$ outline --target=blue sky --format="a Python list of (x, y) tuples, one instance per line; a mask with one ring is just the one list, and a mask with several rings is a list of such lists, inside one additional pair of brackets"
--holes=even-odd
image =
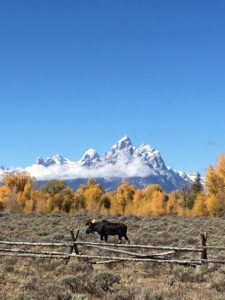
[(0, 114), (1, 131), (0, 164), (6, 167), (20, 166), (24, 167), (33, 163), (37, 156), (51, 156), (57, 153), (77, 161), (88, 148), (93, 147), (101, 154), (108, 150), (118, 139), (127, 134), (136, 146), (144, 142), (148, 143), (159, 150), (167, 165), (179, 170), (204, 172), (210, 163), (215, 164), (217, 158), (225, 149), (225, 1), (191, 0), (164, 0), (160, 1), (144, 0), (94, 0), (66, 1), (2, 0), (0, 4)]

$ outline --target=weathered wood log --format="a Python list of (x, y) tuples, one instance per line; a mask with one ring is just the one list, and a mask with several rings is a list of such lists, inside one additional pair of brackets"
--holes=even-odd
[(177, 251), (172, 251), (160, 253), (148, 254), (135, 253), (133, 252), (125, 251), (112, 248), (105, 247), (103, 246), (91, 245), (87, 245), (85, 246), (99, 249), (112, 252), (124, 254), (136, 257), (137, 258), (142, 258), (140, 257), (146, 258), (157, 257), (169, 255), (177, 253), (175, 252)]
[(135, 256), (144, 257), (147, 255), (132, 252), (120, 250), (112, 248), (102, 246), (94, 245), (88, 245), (88, 244), (84, 246), (88, 247), (95, 248), (111, 252), (119, 253), (124, 254), (130, 255), (131, 256)]
[(20, 249), (0, 249), (0, 253), (3, 252), (7, 253), (7, 252), (11, 253), (15, 253), (16, 256), (16, 253), (32, 254), (36, 254), (51, 255), (67, 255), (67, 253), (61, 252), (56, 252), (42, 251), (38, 251), (38, 252), (30, 250)]
[(179, 253), (179, 251), (170, 251), (166, 252), (159, 253), (147, 254), (144, 255), (143, 253), (143, 256), (140, 256), (138, 255), (134, 257), (138, 258), (142, 258), (140, 257), (148, 258), (163, 259), (164, 259), (165, 256), (172, 255), (176, 255), (174, 254)]
[(203, 246), (200, 248), (210, 250), (225, 251), (225, 247), (221, 246)]
[(93, 245), (93, 246), (97, 245), (101, 246), (103, 245), (106, 247), (128, 248), (132, 248), (130, 249), (137, 248), (147, 249), (164, 250), (187, 251), (194, 252), (200, 252), (204, 249), (206, 249), (225, 250), (225, 247), (212, 246), (200, 247), (191, 248), (187, 247), (164, 246), (141, 245), (116, 244), (106, 243), (85, 242), (77, 241), (75, 243), (69, 242), (65, 243), (45, 242), (28, 242), (0, 241), (0, 245), (11, 245), (32, 246), (36, 246), (57, 247), (72, 247), (74, 244), (84, 246), (88, 245), (89, 246)]
[(54, 255), (48, 254), (50, 255), (40, 254), (31, 254), (33, 253), (26, 254), (24, 253), (0, 252), (0, 256), (11, 256), (27, 258), (36, 258), (34, 257), (43, 258), (48, 258), (55, 259), (53, 258), (62, 259), (68, 259), (68, 256), (77, 258), (90, 259), (100, 259), (117, 261), (138, 262), (144, 262), (169, 263), (191, 265), (195, 264), (196, 265), (201, 265), (203, 261), (199, 260), (163, 260), (155, 259), (135, 258), (121, 257), (99, 256), (95, 255), (91, 256), (87, 255), (81, 255), (73, 254), (75, 253), (69, 254), (65, 253), (65, 255)]
[(101, 243), (83, 242), (75, 242), (79, 245), (85, 246), (89, 246), (89, 247), (93, 246), (114, 247), (120, 248), (139, 249), (159, 250), (171, 250), (183, 252), (202, 252), (203, 250), (203, 248), (199, 247), (190, 248), (188, 247), (162, 246), (143, 245), (133, 245), (117, 244)]
[[(170, 263), (186, 265), (200, 265), (203, 263), (201, 262), (210, 263), (221, 264), (225, 264), (225, 260), (221, 259), (208, 259), (205, 261), (200, 259), (196, 260), (161, 260), (157, 259), (135, 258), (122, 257), (98, 256), (92, 255), (94, 256), (84, 255), (79, 255), (72, 253), (73, 254), (64, 253), (56, 254), (58, 253), (51, 254), (51, 252), (48, 253), (50, 254), (34, 253), (22, 253), (4, 252), (0, 252), (0, 256), (10, 256), (28, 258), (34, 258), (36, 257), (40, 258), (61, 259), (68, 259), (68, 256), (76, 258), (91, 259), (100, 259), (107, 260), (103, 263), (114, 262), (124, 261), (143, 262), (147, 262), (166, 263), (170, 264)], [(102, 263), (104, 262), (102, 261), (98, 262), (94, 262), (97, 263)]]
[(119, 244), (101, 243), (83, 242), (77, 241), (73, 243), (70, 242), (66, 243), (56, 243), (36, 242), (18, 242), (4, 241), (0, 241), (0, 246), (1, 244), (10, 245), (33, 246), (37, 246), (56, 247), (72, 247), (74, 244), (84, 246), (99, 246), (110, 247), (125, 248), (136, 249), (134, 248), (141, 249), (162, 250), (171, 250), (185, 252), (202, 252), (203, 248), (201, 247), (193, 247), (195, 248), (183, 247), (163, 246), (142, 245), (137, 245)]
[(70, 254), (60, 255), (62, 254), (58, 255), (54, 254), (55, 255), (50, 254), (28, 253), (21, 253), (5, 252), (0, 252), (0, 256), (11, 256), (15, 257), (32, 258), (36, 258), (34, 257), (43, 258), (53, 258), (64, 259), (68, 259), (68, 255)]
[(102, 264), (115, 263), (120, 262), (122, 261), (114, 260), (108, 260), (104, 261), (96, 261), (91, 264)]
[(32, 246), (39, 246), (43, 247), (41, 246), (52, 247), (69, 247), (73, 245), (74, 244), (70, 242), (66, 243), (59, 243), (43, 242), (18, 242), (4, 241), (0, 241), (0, 246), (1, 244), (4, 245), (9, 245)]

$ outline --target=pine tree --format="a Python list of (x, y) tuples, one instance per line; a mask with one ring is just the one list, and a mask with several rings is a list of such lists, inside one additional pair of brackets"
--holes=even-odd
[(197, 197), (199, 193), (201, 193), (203, 190), (203, 186), (201, 182), (201, 177), (199, 172), (197, 172), (196, 177), (194, 181), (190, 187), (189, 192), (190, 190), (189, 195), (187, 203), (187, 207), (190, 209), (192, 209), (195, 203)]
[(203, 186), (201, 180), (201, 176), (199, 172), (197, 172), (196, 177), (192, 185), (192, 191), (195, 196), (197, 196), (197, 194), (203, 191)]

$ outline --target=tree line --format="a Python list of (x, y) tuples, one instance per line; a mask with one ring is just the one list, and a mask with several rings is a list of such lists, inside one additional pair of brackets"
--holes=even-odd
[(79, 213), (92, 214), (127, 215), (152, 216), (170, 215), (185, 216), (222, 216), (225, 212), (225, 154), (219, 156), (216, 167), (209, 165), (203, 185), (199, 172), (197, 174), (194, 182), (170, 193), (166, 193), (160, 185), (156, 184), (152, 184), (140, 190), (134, 186), (124, 182), (114, 191), (105, 191), (103, 187), (94, 179), (89, 179), (86, 184), (81, 184), (75, 192), (67, 185), (65, 180), (49, 180), (44, 186), (37, 188), (35, 178), (24, 172), (10, 172), (5, 174), (3, 178), (3, 182), (0, 188), (0, 210), (12, 213), (33, 213), (44, 214), (60, 212), (64, 212), (70, 214), (81, 214)]

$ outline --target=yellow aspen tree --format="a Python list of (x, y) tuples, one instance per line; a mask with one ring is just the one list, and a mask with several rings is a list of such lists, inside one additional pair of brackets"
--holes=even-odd
[(139, 207), (138, 212), (139, 215), (142, 216), (148, 216), (153, 215), (152, 207), (151, 205), (151, 201), (149, 201), (143, 200), (142, 203), (141, 207)]
[(70, 214), (73, 214), (71, 215), (78, 213), (84, 213), (86, 209), (86, 204), (84, 195), (80, 193), (76, 192), (74, 194), (74, 201), (72, 203), (70, 210)]
[(205, 184), (206, 188), (207, 189), (209, 193), (216, 195), (219, 193), (217, 192), (224, 192), (225, 190), (225, 184), (222, 177), (218, 174), (216, 170), (210, 165), (207, 171), (206, 176), (206, 180)]
[(193, 207), (191, 212), (192, 216), (206, 216), (208, 215), (207, 204), (207, 197), (205, 193), (203, 192), (202, 192), (198, 194), (196, 198), (195, 203)]
[(170, 214), (174, 215), (183, 216), (184, 214), (185, 201), (184, 200), (180, 194), (176, 191), (169, 193), (169, 199), (167, 203), (167, 212)]
[(104, 191), (102, 187), (100, 185), (96, 184), (94, 185), (90, 185), (88, 188), (83, 194), (86, 200), (86, 209), (91, 213), (98, 213), (100, 209), (101, 205), (101, 200), (104, 193)]
[(222, 208), (220, 199), (215, 194), (209, 193), (208, 192), (206, 199), (206, 206), (210, 216), (215, 216), (219, 215), (219, 212), (220, 214)]
[(32, 190), (31, 195), (32, 202), (33, 206), (33, 211), (34, 211), (38, 214), (46, 214), (48, 212), (47, 207), (47, 202), (48, 198), (46, 193), (45, 193), (41, 190)]
[(225, 154), (223, 154), (219, 156), (217, 165), (216, 169), (219, 176), (223, 179), (223, 180), (225, 184)]
[(126, 182), (123, 182), (116, 190), (116, 192), (115, 192), (117, 200), (121, 207), (122, 212), (124, 215), (127, 206), (129, 203), (133, 201), (133, 197), (135, 193), (136, 188), (132, 185), (130, 185)]
[(111, 201), (111, 205), (110, 212), (112, 215), (121, 215), (122, 213), (122, 209), (120, 203), (120, 199), (117, 194), (115, 190), (114, 192), (109, 192), (106, 194), (110, 197)]
[(14, 189), (14, 190), (16, 193), (23, 192), (26, 184), (29, 182), (32, 184), (34, 179), (27, 173), (26, 172), (22, 172), (12, 171), (13, 172), (9, 172), (4, 175), (3, 180), (4, 185), (8, 186), (10, 189)]
[(217, 168), (215, 169), (211, 166), (208, 168), (206, 176), (206, 181), (205, 185), (208, 192), (207, 199), (207, 209), (209, 210), (209, 214), (212, 215), (220, 214), (224, 212), (225, 210), (225, 188), (224, 173), (225, 163), (224, 159), (225, 159), (224, 155), (220, 156), (220, 157), (218, 161)]
[(150, 201), (151, 205), (152, 214), (158, 216), (160, 216), (166, 214), (166, 210), (165, 195), (163, 192), (157, 190), (153, 192), (151, 202)]
[(68, 187), (64, 189), (63, 194), (63, 211), (66, 211), (64, 212), (69, 213), (71, 209), (73, 204), (75, 201), (75, 194), (71, 188)]
[(2, 209), (4, 209), (6, 206), (8, 200), (8, 196), (10, 191), (9, 187), (8, 187), (4, 185), (5, 186), (0, 186), (0, 200)]
[(24, 172), (12, 171), (14, 172), (9, 172), (4, 175), (3, 180), (4, 185), (8, 187), (10, 190), (10, 202), (12, 199), (12, 195), (15, 194), (18, 202), (19, 200), (20, 208), (22, 211), (25, 206), (25, 202), (30, 199), (30, 193), (33, 183), (34, 180), (28, 173)]
[(10, 213), (21, 213), (21, 206), (20, 201), (18, 201), (17, 197), (17, 193), (14, 191), (16, 190), (10, 189), (8, 196), (6, 207), (6, 210)]
[(133, 205), (134, 211), (138, 211), (138, 210), (142, 203), (143, 199), (144, 199), (143, 192), (142, 190), (136, 190), (133, 198)]
[(23, 209), (23, 212), (26, 214), (32, 213), (34, 210), (33, 200), (31, 199), (27, 199), (25, 202)]
[(142, 190), (142, 193), (143, 195), (146, 200), (151, 200), (154, 192), (157, 191), (163, 193), (163, 188), (158, 184), (152, 184), (150, 185), (149, 185), (145, 188)]
[(153, 215), (158, 216), (166, 214), (166, 209), (165, 194), (162, 192), (158, 190), (156, 190), (151, 193), (151, 199), (147, 198), (149, 199), (144, 198), (142, 201), (142, 203), (138, 210), (140, 215), (143, 216), (148, 216)]

